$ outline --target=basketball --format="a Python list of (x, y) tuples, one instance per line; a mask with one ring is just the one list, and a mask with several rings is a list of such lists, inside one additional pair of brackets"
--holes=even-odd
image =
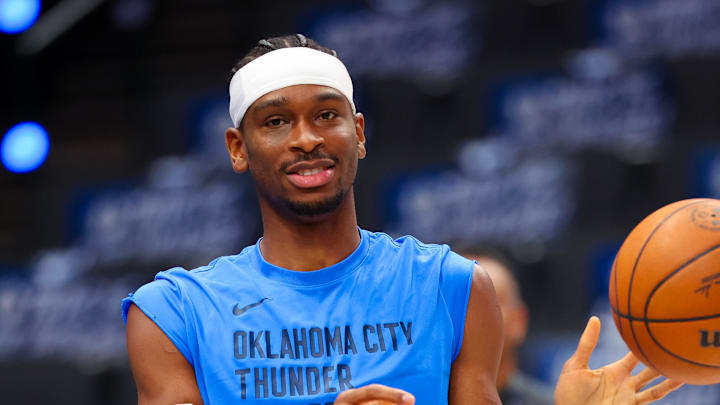
[(644, 363), (669, 378), (691, 384), (720, 384), (720, 199), (692, 199), (672, 203), (654, 212), (637, 225), (626, 238), (615, 259), (609, 283), (609, 298), (615, 323), (623, 339), (633, 353)]

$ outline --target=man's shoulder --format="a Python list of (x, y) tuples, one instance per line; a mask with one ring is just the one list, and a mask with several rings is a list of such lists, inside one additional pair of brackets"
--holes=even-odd
[(372, 244), (373, 243), (389, 249), (396, 249), (399, 251), (403, 249), (410, 249), (429, 254), (446, 253), (449, 249), (447, 245), (431, 243), (425, 243), (410, 235), (404, 235), (396, 237), (391, 236), (387, 233), (362, 230), (370, 239)]
[(127, 314), (130, 304), (134, 303), (142, 308), (159, 304), (165, 302), (172, 306), (177, 307), (187, 301), (191, 302), (196, 297), (206, 296), (208, 292), (221, 292), (227, 290), (230, 285), (237, 285), (239, 281), (250, 279), (244, 270), (251, 268), (247, 256), (247, 248), (237, 255), (218, 257), (205, 265), (190, 269), (175, 267), (157, 273), (153, 280), (141, 286), (135, 291), (130, 293), (122, 302), (123, 317), (127, 320)]
[(473, 274), (474, 262), (452, 251), (448, 244), (425, 243), (410, 235), (406, 235), (395, 238), (383, 232), (364, 231), (375, 247), (372, 250), (374, 256), (378, 256), (384, 259), (392, 256), (401, 260), (410, 260), (422, 268), (438, 269), (444, 276), (460, 280), (461, 284)]
[(184, 267), (174, 267), (158, 272), (155, 276), (153, 281), (144, 286), (155, 284), (159, 285), (155, 288), (169, 284), (162, 281), (167, 281), (174, 285), (181, 285), (189, 283), (193, 284), (199, 282), (217, 280), (221, 280), (230, 274), (235, 273), (240, 270), (249, 268), (250, 264), (248, 254), (251, 247), (247, 247), (237, 254), (221, 256), (211, 260), (208, 264), (188, 269)]

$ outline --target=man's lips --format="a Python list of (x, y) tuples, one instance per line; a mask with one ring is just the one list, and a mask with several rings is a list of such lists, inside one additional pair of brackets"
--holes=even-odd
[(335, 161), (331, 159), (327, 158), (322, 158), (324, 159), (305, 160), (295, 163), (291, 165), (283, 170), (288, 174), (296, 174), (304, 170), (319, 168), (327, 168), (335, 166)]
[(320, 187), (330, 182), (334, 174), (334, 167), (330, 167), (328, 168), (318, 168), (299, 172), (303, 174), (289, 174), (288, 177), (289, 181), (298, 188), (313, 188)]
[(290, 182), (298, 188), (313, 188), (320, 187), (330, 182), (334, 174), (334, 161), (330, 159), (318, 159), (316, 160), (299, 162), (292, 165), (285, 169), (287, 175)]

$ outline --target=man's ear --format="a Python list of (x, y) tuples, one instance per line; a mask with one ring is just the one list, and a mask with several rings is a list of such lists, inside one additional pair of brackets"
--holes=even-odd
[(225, 135), (226, 145), (233, 169), (237, 173), (242, 173), (248, 170), (249, 166), (247, 158), (247, 148), (244, 139), (244, 135), (240, 129), (234, 128), (228, 128)]
[(512, 318), (509, 323), (508, 330), (504, 332), (509, 336), (511, 341), (517, 345), (522, 344), (525, 340), (527, 335), (529, 323), (529, 312), (526, 306), (523, 302), (519, 302), (512, 310), (512, 314), (508, 315)]
[(364, 117), (362, 113), (356, 113), (354, 117), (355, 125), (355, 130), (358, 141), (357, 147), (358, 149), (358, 155), (359, 159), (363, 159), (366, 155), (366, 149), (365, 145), (366, 139), (364, 133), (365, 128), (365, 124)]

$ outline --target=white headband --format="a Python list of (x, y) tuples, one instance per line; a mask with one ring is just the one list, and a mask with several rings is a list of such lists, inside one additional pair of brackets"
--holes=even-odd
[(268, 93), (279, 89), (295, 85), (303, 84), (324, 85), (335, 89), (342, 93), (348, 100), (354, 114), (356, 109), (353, 100), (353, 85), (347, 69), (338, 58), (320, 51), (304, 47), (292, 47), (274, 50), (255, 59), (240, 69), (234, 74), (229, 87), (230, 99), (229, 112), (234, 125), (237, 129), (249, 107), (258, 99)]

